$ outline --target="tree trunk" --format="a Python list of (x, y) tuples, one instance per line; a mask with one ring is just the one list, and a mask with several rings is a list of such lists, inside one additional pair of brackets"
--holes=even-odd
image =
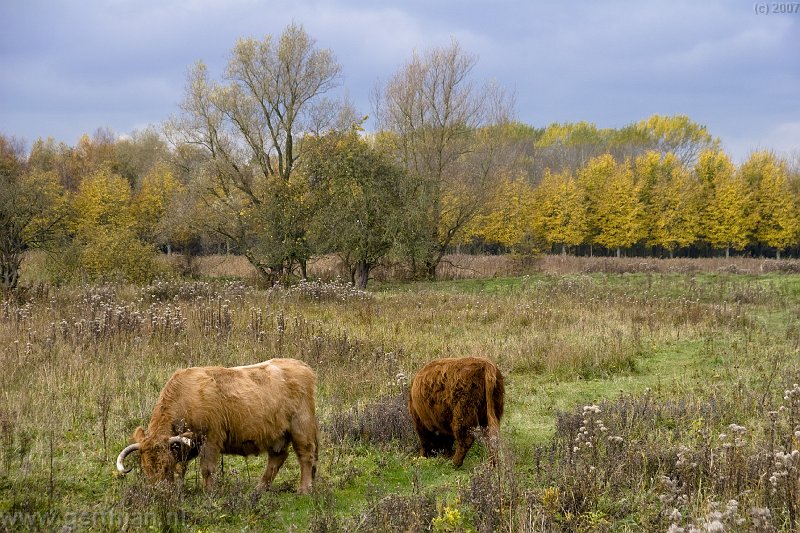
[(561, 255), (564, 256), (566, 255), (566, 246), (563, 242), (561, 248)]
[(782, 250), (778, 249), (776, 251), (776, 259), (779, 260), (781, 259), (781, 251)]
[(363, 260), (361, 260), (356, 263), (355, 267), (354, 276), (354, 281), (355, 287), (361, 290), (365, 289), (367, 285), (369, 277), (369, 273), (371, 268), (371, 264)]
[(620, 247), (617, 247), (616, 250), (616, 257), (619, 258), (621, 257), (621, 251)]
[(445, 254), (446, 249), (446, 245), (438, 247), (437, 248), (432, 255), (432, 256), (425, 260), (426, 275), (428, 280), (435, 281), (437, 276), (437, 269)]
[(12, 290), (16, 288), (18, 284), (19, 272), (22, 256), (19, 254), (10, 253), (10, 254), (3, 253), (0, 259), (0, 287), (4, 290)]
[(432, 281), (436, 279), (436, 273), (438, 262), (436, 261), (426, 261), (426, 273), (427, 279)]
[(725, 256), (728, 260), (730, 256), (730, 246), (726, 246)]

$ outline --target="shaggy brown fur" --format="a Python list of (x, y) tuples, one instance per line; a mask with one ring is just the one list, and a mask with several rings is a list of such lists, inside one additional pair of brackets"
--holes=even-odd
[[(311, 490), (318, 452), (317, 423), (315, 412), (315, 395), (316, 375), (305, 363), (292, 359), (273, 359), (257, 364), (233, 368), (213, 367), (195, 367), (176, 371), (163, 387), (146, 433), (140, 426), (135, 432), (132, 439), (138, 443), (143, 471), (150, 481), (173, 480), (175, 472), (183, 474), (186, 462), (199, 455), (205, 488), (209, 488), (221, 454), (252, 455), (268, 452), (268, 463), (257, 490), (256, 496), (268, 487), (286, 459), (290, 442), (298, 457), (301, 469), (300, 493), (307, 493)], [(191, 440), (191, 446), (168, 443), (168, 438), (181, 434)]]
[[(420, 443), (420, 455), (427, 457), (434, 453), (442, 453), (451, 458), (457, 468), (463, 463), (464, 458), (474, 441), (473, 429), (477, 427), (488, 427), (491, 435), (496, 437), (499, 433), (499, 423), (504, 407), (504, 384), (502, 375), (493, 362), (483, 358), (468, 357), (455, 359), (439, 359), (429, 363), (419, 371), (412, 382), (409, 399), (409, 409)], [(452, 449), (454, 441), (456, 446), (454, 454)]]

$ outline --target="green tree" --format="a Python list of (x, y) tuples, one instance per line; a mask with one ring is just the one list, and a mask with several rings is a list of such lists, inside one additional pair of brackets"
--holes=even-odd
[(29, 169), (45, 172), (56, 172), (63, 187), (69, 191), (74, 191), (83, 174), (78, 175), (75, 157), (76, 150), (62, 142), (57, 144), (51, 136), (44, 140), (39, 138), (33, 145), (28, 160)]
[(303, 167), (310, 184), (310, 203), (314, 208), (311, 238), (318, 253), (336, 253), (348, 269), (352, 282), (359, 288), (366, 288), (371, 269), (390, 252), (398, 235), (403, 232), (409, 192), (404, 172), (392, 160), (389, 155), (360, 136), (358, 126), (347, 132), (333, 132), (317, 137), (309, 137), (304, 140), (308, 156)]
[(54, 172), (28, 168), (22, 143), (14, 139), (0, 135), (0, 288), (7, 290), (15, 289), (18, 285), (23, 252), (37, 248), (49, 249), (62, 236), (67, 212), (65, 193), (59, 182), (58, 177)]
[(779, 259), (781, 251), (796, 243), (800, 229), (800, 207), (790, 185), (788, 168), (784, 162), (777, 159), (773, 153), (766, 151), (756, 151), (739, 168), (742, 179), (754, 193), (754, 239), (768, 247), (776, 249), (776, 254)]
[(161, 134), (152, 127), (139, 131), (134, 131), (131, 136), (117, 140), (114, 149), (116, 165), (115, 169), (120, 175), (128, 180), (134, 190), (141, 187), (141, 180), (146, 176), (158, 165), (164, 165), (170, 162), (172, 158), (168, 144)]
[(291, 24), (276, 41), (269, 35), (262, 40), (244, 39), (236, 43), (229, 61), (224, 82), (216, 83), (209, 80), (206, 66), (201, 61), (191, 73), (181, 116), (169, 122), (167, 130), (177, 144), (187, 143), (201, 148), (207, 156), (207, 162), (198, 178), (203, 179), (208, 201), (219, 216), (209, 219), (209, 228), (233, 242), (264, 277), (274, 278), (276, 274), (288, 275), (298, 264), (303, 278), (310, 250), (306, 235), (309, 211), (302, 201), (306, 194), (305, 183), (296, 177), (295, 169), (302, 156), (302, 133), (323, 131), (339, 119), (338, 108), (323, 96), (338, 84), (341, 69), (331, 51), (317, 48), (313, 39), (299, 25)]

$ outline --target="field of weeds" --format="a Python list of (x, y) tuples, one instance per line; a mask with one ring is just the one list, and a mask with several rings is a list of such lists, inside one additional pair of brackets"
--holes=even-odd
[[(377, 283), (364, 293), (339, 282), (309, 282), (264, 290), (242, 281), (161, 281), (148, 286), (33, 287), (0, 303), (0, 530), (321, 531), (793, 531), (800, 526), (800, 276), (789, 273), (741, 273), (743, 267), (669, 271), (633, 269), (610, 261), (608, 266), (575, 273), (542, 269), (523, 276), (408, 284)], [(255, 504), (249, 499), (266, 459), (225, 457), (214, 491), (203, 493), (196, 464), (192, 464), (183, 490), (146, 486), (138, 468), (125, 477), (115, 475), (114, 461), (137, 425), (146, 425), (162, 385), (175, 369), (188, 366), (249, 364), (276, 356), (301, 358), (317, 370), (322, 449), (316, 491), (310, 496), (295, 495), (300, 471), (292, 455), (270, 491)], [(444, 459), (419, 459), (404, 400), (409, 382), (417, 370), (432, 358), (478, 354), (495, 360), (507, 378), (500, 459), (492, 465), (484, 445), (475, 445), (459, 471)]]

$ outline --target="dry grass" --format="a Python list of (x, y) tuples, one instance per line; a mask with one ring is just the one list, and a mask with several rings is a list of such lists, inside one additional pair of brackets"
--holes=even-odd
[[(439, 280), (458, 280), (481, 279), (539, 274), (558, 276), (599, 273), (613, 274), (636, 273), (665, 274), (697, 274), (701, 273), (758, 275), (774, 273), (800, 273), (800, 259), (728, 258), (679, 258), (669, 259), (649, 258), (581, 257), (569, 255), (547, 255), (535, 256), (450, 254), (444, 257), (438, 271)], [(190, 262), (180, 254), (160, 255), (157, 262), (159, 272), (206, 278), (240, 279), (256, 283), (258, 273), (243, 255), (210, 255), (193, 258)], [(327, 255), (310, 258), (308, 265), (308, 277), (321, 280), (348, 279), (349, 274), (335, 255)], [(48, 279), (44, 252), (29, 252), (24, 256), (23, 279)], [(379, 281), (408, 280), (409, 274), (404, 264), (387, 263), (374, 268), (370, 278)]]
[(790, 273), (800, 273), (800, 260), (794, 259), (777, 260), (773, 259), (735, 257), (727, 258), (700, 258), (696, 259), (682, 258), (665, 259), (653, 258), (637, 258), (585, 257), (551, 255), (540, 257), (534, 260), (533, 268), (535, 272), (556, 275), (583, 273), (608, 273), (612, 274), (633, 273), (686, 274), (703, 273), (764, 274), (777, 272)]
[[(534, 257), (503, 255), (478, 255), (452, 254), (445, 257), (438, 270), (438, 278), (444, 280), (479, 279), (516, 276), (528, 274), (568, 275), (598, 273), (618, 274), (629, 273), (675, 274), (714, 273), (752, 274), (757, 275), (773, 273), (800, 273), (800, 260), (794, 259), (781, 260), (737, 257), (725, 258), (674, 259), (642, 258), (580, 257), (568, 255), (545, 255)], [(256, 272), (242, 256), (213, 255), (198, 258), (197, 274), (206, 277), (216, 277), (254, 279)], [(311, 259), (308, 266), (309, 276), (322, 280), (347, 279), (348, 275), (336, 256), (322, 256)], [(381, 281), (404, 279), (408, 276), (403, 266), (387, 264), (377, 267), (372, 274), (373, 279)]]
[[(278, 530), (296, 520), (320, 530), (344, 524), (390, 524), (401, 508), (414, 513), (414, 524), (463, 520), (485, 529), (534, 518), (552, 530), (585, 530), (628, 520), (662, 529), (670, 525), (662, 510), (681, 509), (680, 527), (699, 522), (713, 498), (732, 498), (721, 477), (732, 463), (721, 441), (706, 446), (697, 435), (719, 435), (733, 422), (752, 429), (752, 447), (738, 459), (743, 466), (741, 505), (776, 506), (771, 512), (779, 529), (789, 521), (788, 499), (759, 499), (768, 486), (749, 477), (771, 441), (775, 452), (791, 452), (797, 441), (770, 439), (767, 412), (779, 409), (787, 377), (798, 356), (798, 286), (795, 278), (647, 274), (630, 275), (539, 275), (507, 280), (481, 280), (411, 286), (368, 294), (334, 282), (261, 290), (241, 281), (163, 281), (144, 287), (120, 286), (57, 288), (42, 285), (0, 303), (0, 513), (112, 512), (151, 517), (158, 527), (241, 529), (269, 521)], [(313, 365), (319, 376), (318, 406), (323, 429), (321, 496), (314, 503), (279, 492), (253, 508), (245, 495), (255, 484), (262, 462), (227, 460), (221, 490), (206, 497), (197, 488), (196, 473), (189, 476), (185, 493), (154, 494), (133, 475), (124, 481), (114, 478), (112, 460), (137, 425), (147, 422), (162, 384), (177, 367), (246, 364), (276, 356), (297, 357)], [(494, 358), (508, 377), (508, 411), (503, 428), (508, 449), (502, 471), (477, 469), (474, 480), (435, 462), (418, 463), (428, 485), (463, 503), (439, 499), (421, 485), (409, 458), (413, 444), (403, 406), (403, 393), (413, 373), (431, 358), (474, 354)], [(665, 382), (659, 397), (603, 405), (607, 426), (629, 446), (624, 469), (613, 454), (585, 457), (580, 463), (569, 454), (583, 420), (578, 397), (568, 396), (575, 387), (601, 397), (616, 397), (626, 381), (635, 390)], [(680, 444), (697, 453), (712, 449), (719, 473), (708, 470), (691, 477), (674, 477)], [(690, 500), (679, 505), (657, 499), (668, 490), (655, 484), (662, 474), (681, 483)], [(296, 482), (296, 466), (290, 462), (275, 484), (291, 492)], [(535, 419), (546, 415), (555, 437), (540, 449), (543, 432), (533, 429)], [(491, 517), (469, 516), (469, 511), (503, 504)], [(668, 407), (672, 400), (693, 402), (684, 410)], [(597, 495), (578, 491), (594, 479)], [(602, 478), (585, 478), (592, 468), (607, 471)], [(386, 478), (370, 497), (365, 486)], [(567, 410), (552, 422), (562, 400)], [(618, 507), (608, 501), (628, 501)]]

